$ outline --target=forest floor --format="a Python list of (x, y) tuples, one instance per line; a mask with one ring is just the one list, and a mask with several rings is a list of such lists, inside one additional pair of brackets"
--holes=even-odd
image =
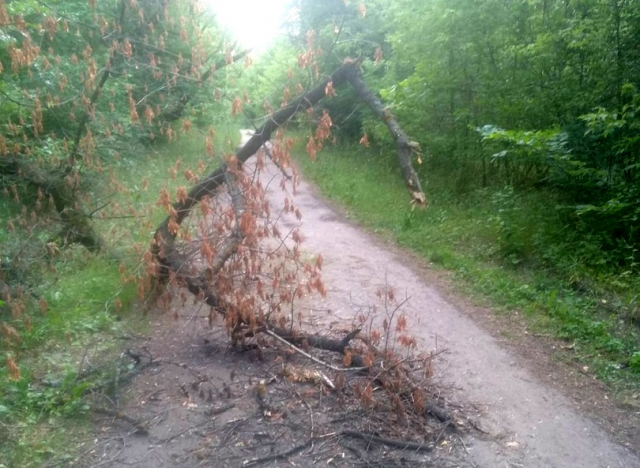
[[(534, 468), (612, 467), (640, 468), (640, 410), (637, 406), (619, 407), (589, 372), (565, 359), (554, 359), (555, 353), (571, 353), (559, 342), (531, 334), (516, 316), (499, 316), (456, 295), (446, 274), (432, 270), (426, 262), (361, 230), (321, 197), (313, 187), (302, 180), (294, 201), (304, 215), (300, 221), (289, 215), (280, 220), (285, 229), (301, 228), (306, 256), (323, 255), (323, 276), (329, 295), (305, 303), (307, 325), (342, 337), (353, 325), (354, 316), (363, 313), (384, 315), (384, 309), (373, 310), (379, 288), (392, 285), (400, 298), (409, 298), (402, 308), (420, 350), (438, 352), (432, 384), (439, 390), (437, 400), (458, 418), (473, 422), (463, 430), (453, 430), (444, 423), (431, 427), (440, 433), (429, 451), (401, 449), (349, 437), (346, 428), (375, 433), (387, 423), (374, 411), (364, 411), (358, 402), (344, 400), (318, 383), (294, 383), (283, 376), (283, 350), (276, 345), (245, 351), (232, 348), (220, 322), (210, 330), (206, 312), (197, 305), (176, 303), (170, 314), (153, 315), (154, 331), (148, 338), (130, 344), (131, 353), (139, 355), (141, 372), (121, 394), (120, 414), (97, 416), (95, 438), (74, 466), (96, 467), (357, 466), (519, 467)], [(270, 167), (274, 178), (269, 185), (269, 196), (274, 206), (282, 201), (277, 169)], [(286, 364), (322, 371), (297, 353), (284, 353)], [(266, 386), (266, 398), (256, 398), (256, 385)]]

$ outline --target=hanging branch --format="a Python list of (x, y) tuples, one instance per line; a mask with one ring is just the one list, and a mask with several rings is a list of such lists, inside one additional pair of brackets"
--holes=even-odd
[(350, 70), (348, 78), (355, 91), (359, 98), (365, 102), (372, 110), (376, 116), (383, 120), (389, 131), (397, 146), (398, 160), (408, 189), (412, 197), (412, 202), (419, 206), (425, 207), (427, 204), (426, 197), (422, 189), (418, 176), (413, 167), (412, 160), (413, 153), (420, 153), (420, 148), (418, 143), (409, 139), (393, 116), (385, 109), (381, 101), (367, 86), (363, 81), (361, 73), (359, 69), (354, 68)]

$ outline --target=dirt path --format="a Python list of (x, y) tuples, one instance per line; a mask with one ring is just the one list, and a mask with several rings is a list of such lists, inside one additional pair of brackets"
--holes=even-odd
[[(375, 239), (348, 223), (315, 193), (311, 186), (303, 180), (297, 192), (296, 203), (304, 214), (301, 223), (289, 218), (284, 221), (292, 227), (300, 226), (305, 238), (305, 249), (314, 252), (321, 252), (325, 260), (323, 272), (329, 290), (327, 306), (336, 318), (347, 318), (355, 312), (347, 304), (369, 304), (375, 302), (375, 292), (386, 280), (399, 291), (405, 291), (410, 298), (405, 311), (410, 319), (410, 328), (420, 340), (420, 346), (427, 349), (436, 347), (447, 348), (443, 373), (443, 384), (456, 391), (460, 401), (473, 402), (486, 408), (482, 426), (496, 437), (496, 442), (475, 441), (469, 449), (472, 459), (481, 467), (509, 466), (533, 468), (616, 467), (640, 467), (640, 459), (611, 441), (607, 434), (591, 421), (574, 410), (574, 404), (559, 392), (541, 383), (528, 371), (520, 366), (519, 360), (465, 314), (448, 303), (436, 289), (423, 281), (409, 265), (413, 262), (402, 258)], [(276, 204), (279, 194), (275, 189), (272, 196)]]
[[(357, 313), (376, 302), (376, 291), (387, 283), (410, 298), (404, 309), (412, 332), (423, 349), (447, 349), (438, 362), (436, 377), (447, 399), (479, 410), (481, 427), (488, 435), (466, 435), (461, 446), (462, 457), (439, 452), (437, 460), (408, 456), (402, 464), (395, 458), (385, 462), (388, 451), (378, 452), (375, 460), (359, 466), (444, 466), (525, 468), (640, 468), (640, 459), (629, 450), (613, 442), (607, 433), (577, 411), (575, 402), (537, 378), (522, 359), (505, 347), (464, 312), (453, 306), (420, 275), (413, 260), (358, 229), (318, 196), (313, 187), (303, 181), (298, 188), (295, 203), (304, 214), (301, 221), (287, 215), (281, 220), (284, 228), (299, 228), (305, 238), (304, 247), (306, 255), (322, 254), (324, 260), (323, 275), (328, 291), (327, 299), (313, 302), (310, 316), (318, 327), (339, 329)], [(144, 346), (163, 365), (151, 368), (138, 378), (125, 396), (127, 414), (144, 419), (150, 424), (149, 436), (113, 431), (114, 420), (105, 421), (96, 452), (98, 461), (86, 466), (142, 467), (239, 466), (256, 466), (255, 459), (227, 451), (233, 449), (241, 450), (257, 441), (274, 444), (276, 437), (266, 429), (269, 421), (263, 420), (248, 426), (249, 416), (256, 411), (252, 390), (256, 375), (272, 375), (268, 357), (260, 360), (250, 354), (237, 355), (226, 350), (224, 333), (208, 331), (193, 305), (179, 309), (177, 324), (159, 317), (156, 331)], [(356, 466), (356, 458), (348, 458), (359, 451), (329, 446), (318, 454), (317, 448), (324, 445), (317, 442), (315, 451), (303, 446), (296, 466), (309, 466), (314, 463), (330, 466)], [(283, 192), (278, 188), (280, 175), (275, 167), (268, 167), (273, 178), (269, 184), (269, 201), (275, 206), (282, 202)], [(321, 412), (332, 404), (328, 397), (308, 410), (316, 416), (315, 425), (330, 427), (330, 422)], [(293, 448), (304, 443), (304, 436), (283, 430), (279, 436)], [(285, 459), (276, 458), (258, 463), (263, 466), (290, 466)], [(306, 419), (307, 415), (293, 413), (288, 418)], [(271, 445), (271, 453), (283, 452)], [(640, 448), (637, 440), (634, 449)]]

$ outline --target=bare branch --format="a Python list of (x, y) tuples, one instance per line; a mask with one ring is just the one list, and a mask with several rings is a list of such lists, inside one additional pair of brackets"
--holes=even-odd
[(292, 349), (316, 363), (324, 366), (330, 369), (338, 372), (359, 371), (368, 370), (367, 366), (358, 368), (357, 367), (349, 368), (340, 368), (336, 367), (317, 358), (307, 353), (286, 340), (270, 330), (266, 329), (265, 333), (292, 348)]
[(364, 82), (358, 69), (353, 68), (349, 72), (349, 80), (356, 93), (386, 125), (390, 134), (397, 144), (398, 159), (407, 186), (415, 204), (421, 206), (426, 206), (427, 202), (418, 177), (412, 163), (412, 153), (420, 151), (419, 145), (415, 142), (410, 140), (403, 131), (398, 123), (389, 111), (385, 109), (381, 101), (367, 86)]

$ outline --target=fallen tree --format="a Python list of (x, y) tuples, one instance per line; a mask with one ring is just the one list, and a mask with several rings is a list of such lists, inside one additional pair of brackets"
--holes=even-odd
[[(160, 285), (175, 282), (185, 285), (190, 292), (224, 317), (229, 331), (234, 340), (266, 331), (273, 333), (293, 344), (309, 346), (350, 355), (349, 364), (359, 367), (369, 367), (373, 361), (372, 356), (364, 357), (350, 352), (349, 345), (357, 333), (349, 333), (343, 340), (307, 335), (293, 329), (292, 320), (289, 327), (280, 326), (268, 315), (275, 310), (280, 310), (280, 305), (273, 306), (267, 314), (255, 310), (259, 308), (252, 300), (248, 300), (255, 309), (241, 311), (248, 299), (240, 299), (238, 290), (231, 286), (236, 295), (230, 301), (231, 292), (219, 290), (229, 287), (230, 280), (220, 280), (220, 273), (232, 256), (237, 255), (241, 246), (246, 251), (259, 248), (260, 240), (268, 237), (269, 233), (258, 235), (259, 239), (253, 239), (250, 246), (243, 246), (249, 236), (257, 237), (248, 230), (256, 228), (256, 213), (264, 209), (260, 203), (248, 210), (246, 194), (251, 192), (253, 197), (259, 197), (259, 191), (253, 191), (242, 169), (243, 165), (271, 140), (273, 133), (298, 113), (313, 107), (334, 88), (349, 82), (360, 96), (384, 121), (397, 144), (399, 162), (414, 204), (425, 206), (426, 200), (411, 160), (413, 153), (418, 150), (417, 145), (408, 138), (394, 118), (382, 108), (380, 100), (368, 89), (361, 76), (358, 61), (347, 61), (315, 87), (286, 106), (269, 116), (266, 121), (232, 157), (227, 157), (223, 163), (194, 186), (176, 202), (171, 205), (165, 200), (168, 216), (156, 231), (151, 250), (153, 261), (151, 268)], [(226, 222), (227, 236), (210, 245), (204, 240), (200, 251), (207, 256), (207, 267), (198, 272), (192, 261), (193, 249), (179, 249), (175, 242), (180, 232), (190, 238), (182, 226), (195, 206), (209, 199), (215, 199), (225, 185), (230, 200), (227, 215), (222, 212), (219, 217), (233, 219), (233, 226)], [(325, 292), (316, 269), (305, 270), (310, 278), (306, 284), (308, 291)], [(256, 258), (245, 254), (244, 263), (231, 267), (237, 274)], [(293, 304), (293, 298), (274, 286), (271, 296), (279, 294), (284, 298), (282, 302)], [(296, 262), (299, 256), (297, 239), (293, 254), (288, 259)], [(328, 136), (329, 123), (325, 120), (324, 139)]]
[(400, 166), (408, 189), (412, 197), (412, 202), (420, 206), (426, 206), (427, 202), (418, 177), (413, 166), (412, 159), (414, 153), (420, 153), (420, 148), (418, 143), (411, 140), (404, 132), (391, 113), (385, 109), (380, 99), (367, 87), (362, 78), (361, 74), (354, 70), (349, 75), (349, 80), (358, 97), (363, 100), (380, 119), (385, 123), (391, 136), (396, 141), (398, 161)]
[[(311, 90), (271, 116), (235, 154), (234, 164), (241, 166), (269, 141), (274, 131), (287, 122), (298, 113), (314, 106), (326, 95), (327, 86), (338, 87), (348, 81), (352, 84), (357, 93), (386, 124), (398, 147), (398, 158), (408, 188), (412, 196), (412, 201), (420, 205), (426, 205), (426, 198), (411, 160), (413, 154), (417, 149), (417, 144), (409, 139), (389, 112), (384, 110), (381, 102), (368, 88), (362, 79), (357, 62), (349, 61), (344, 64), (331, 75)], [(225, 184), (227, 179), (228, 165), (223, 163), (194, 186), (183, 200), (174, 203), (172, 211), (162, 224), (156, 230), (152, 252), (159, 262), (161, 269), (158, 276), (164, 277), (171, 271), (179, 271), (184, 260), (175, 254), (174, 243), (177, 230), (194, 206), (206, 196), (213, 194), (217, 189)], [(204, 299), (209, 302), (208, 295)]]
[[(266, 339), (272, 339), (333, 372), (332, 379), (320, 372), (314, 373), (330, 390), (350, 394), (366, 408), (385, 412), (389, 421), (395, 420), (402, 427), (421, 427), (428, 418), (445, 426), (456, 426), (449, 413), (439, 406), (437, 397), (428, 384), (432, 362), (437, 354), (415, 355), (416, 339), (406, 333), (406, 319), (398, 312), (404, 301), (390, 311), (386, 306), (395, 300), (390, 290), (383, 291), (387, 318), (382, 324), (383, 332), (369, 330), (367, 335), (357, 326), (340, 338), (307, 332), (296, 326), (294, 301), (307, 293), (327, 294), (320, 276), (323, 260), (303, 261), (300, 252), (301, 235), (296, 230), (282, 236), (276, 225), (282, 213), (299, 214), (292, 201), (285, 197), (281, 214), (272, 215), (259, 176), (268, 156), (280, 170), (284, 149), (290, 144), (278, 130), (272, 142), (272, 134), (299, 112), (312, 108), (335, 88), (349, 82), (356, 89), (356, 93), (383, 118), (398, 147), (398, 157), (413, 203), (425, 206), (426, 200), (411, 161), (412, 154), (419, 149), (404, 133), (395, 119), (383, 110), (380, 100), (364, 85), (357, 62), (347, 62), (310, 91), (276, 112), (232, 155), (225, 157), (223, 163), (186, 192), (178, 190), (178, 201), (170, 205), (166, 191), (160, 200), (169, 214), (156, 231), (150, 255), (149, 271), (153, 271), (160, 288), (167, 288), (171, 284), (185, 287), (199, 300), (210, 306), (209, 322), (221, 315), (233, 343), (244, 343), (254, 337), (259, 349)], [(363, 432), (347, 430), (341, 435), (402, 449), (428, 450), (433, 446), (427, 442), (387, 438)], [(315, 150), (329, 135), (330, 119), (324, 112), (317, 130), (310, 142)], [(258, 384), (257, 394), (265, 411), (271, 412), (263, 384)], [(323, 354), (341, 355), (341, 364), (332, 363)], [(246, 170), (252, 156), (256, 158), (254, 171)], [(195, 233), (190, 232), (189, 221), (196, 217)], [(395, 350), (395, 343), (405, 351)], [(314, 348), (316, 356), (309, 354)], [(293, 379), (305, 377), (293, 375)]]

